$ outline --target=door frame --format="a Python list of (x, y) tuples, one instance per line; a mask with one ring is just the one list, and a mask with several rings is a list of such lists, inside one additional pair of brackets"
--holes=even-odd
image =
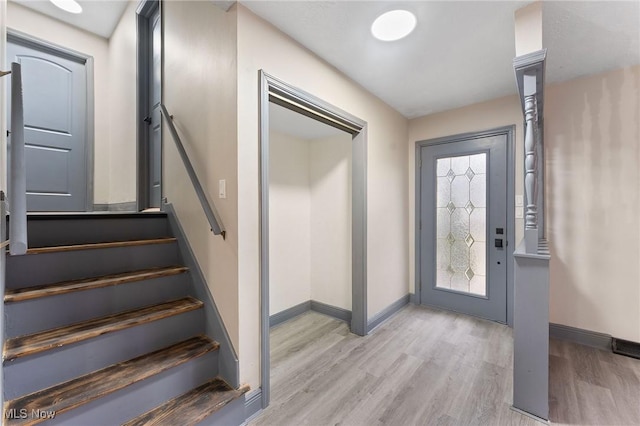
[(415, 141), (415, 223), (414, 227), (415, 243), (415, 297), (416, 303), (421, 304), (422, 287), (421, 276), (421, 238), (420, 225), (422, 193), (421, 188), (421, 149), (430, 146), (467, 141), (487, 137), (505, 135), (507, 139), (507, 234), (507, 292), (506, 311), (507, 325), (513, 326), (513, 312), (514, 270), (515, 230), (515, 148), (514, 143), (515, 125), (509, 125), (482, 131), (465, 133), (425, 140)]
[[(150, 18), (158, 9), (160, 16), (161, 47), (160, 51), (161, 61), (161, 91), (160, 98), (162, 104), (164, 77), (162, 71), (164, 63), (164, 41), (163, 8), (161, 0), (141, 0), (136, 10), (137, 66), (136, 93), (136, 122), (137, 148), (136, 152), (137, 160), (137, 210), (142, 211), (150, 206), (149, 191), (150, 187), (149, 174), (151, 166), (149, 159), (148, 141), (149, 137), (149, 125), (142, 125), (144, 117), (152, 115), (148, 105), (149, 93), (149, 86), (151, 78), (150, 71), (150, 62), (148, 54), (151, 43), (149, 30)], [(163, 178), (160, 182), (161, 198)], [(163, 156), (161, 148), (160, 157), (161, 163)], [(161, 178), (163, 176), (163, 169), (161, 164)], [(161, 136), (161, 146), (162, 148), (162, 134)], [(162, 132), (162, 125), (159, 130)]]
[(367, 334), (367, 170), (367, 137), (368, 123), (300, 89), (286, 83), (260, 70), (259, 75), (259, 135), (260, 199), (260, 265), (261, 333), (261, 389), (262, 408), (266, 408), (270, 400), (270, 351), (269, 318), (269, 154), (269, 105), (272, 101), (286, 108), (352, 134), (352, 309), (351, 332), (363, 336)]
[(6, 43), (12, 42), (66, 59), (83, 64), (85, 69), (86, 77), (86, 112), (85, 135), (85, 156), (86, 192), (85, 211), (89, 212), (94, 210), (94, 166), (95, 158), (94, 154), (95, 146), (95, 116), (94, 111), (95, 107), (94, 78), (94, 60), (92, 56), (73, 50), (16, 30), (7, 27), (7, 34)]

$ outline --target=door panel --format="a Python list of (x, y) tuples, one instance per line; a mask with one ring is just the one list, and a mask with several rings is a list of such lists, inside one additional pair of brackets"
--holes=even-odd
[[(35, 129), (47, 130), (53, 132), (65, 134), (71, 134), (71, 110), (72, 100), (73, 71), (63, 67), (59, 64), (39, 57), (32, 57), (18, 54), (22, 66), (24, 91), (23, 98), (25, 127)], [(41, 101), (46, 98), (46, 102)]]
[(152, 118), (149, 135), (149, 179), (150, 187), (149, 199), (150, 207), (160, 207), (161, 197), (161, 114), (160, 108), (161, 98), (161, 37), (160, 14), (158, 9), (150, 18), (151, 29), (150, 27), (151, 53), (150, 68), (149, 109)]
[[(507, 140), (506, 134), (422, 147), (420, 152), (422, 163), (420, 171), (421, 269), (421, 303), (445, 308), (506, 323), (507, 252), (506, 178)], [(497, 247), (496, 239), (502, 241), (502, 247)]]
[[(8, 62), (19, 62), (22, 68), (25, 139), (25, 152), (27, 176), (27, 211), (85, 211), (87, 200), (86, 129), (86, 107), (87, 103), (86, 82), (86, 69), (84, 64), (11, 41), (7, 44)], [(11, 110), (7, 107), (9, 124)]]

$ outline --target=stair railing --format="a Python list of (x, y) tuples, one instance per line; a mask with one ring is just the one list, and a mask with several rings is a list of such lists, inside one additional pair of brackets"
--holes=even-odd
[[(27, 250), (26, 182), (26, 169), (25, 152), (23, 96), (21, 72), (21, 65), (14, 62), (11, 66), (11, 73), (3, 72), (2, 75), (11, 74), (11, 133), (10, 155), (8, 167), (9, 187), (9, 197), (8, 208), (11, 216), (9, 233), (10, 243), (5, 234), (6, 210), (3, 211), (1, 219), (3, 223), (2, 229), (3, 233), (0, 243), (3, 248), (8, 244), (11, 255), (24, 255)], [(2, 193), (4, 210), (7, 206)]]
[(212, 232), (216, 235), (221, 235), (225, 240), (226, 232), (219, 216), (213, 204), (209, 200), (198, 178), (186, 152), (183, 144), (173, 123), (173, 116), (169, 114), (164, 104), (160, 105), (162, 114), (166, 121), (173, 140), (179, 153), (204, 212), (210, 225)]

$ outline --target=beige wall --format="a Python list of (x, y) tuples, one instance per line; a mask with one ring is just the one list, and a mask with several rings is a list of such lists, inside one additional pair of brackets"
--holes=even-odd
[(110, 161), (109, 138), (110, 127), (109, 118), (109, 65), (108, 61), (109, 51), (108, 40), (76, 28), (28, 9), (13, 2), (7, 2), (7, 25), (9, 29), (13, 29), (32, 36), (93, 57), (94, 61), (94, 92), (95, 106), (94, 115), (95, 133), (94, 150), (95, 154), (94, 171), (94, 203), (107, 203), (109, 199), (109, 179)]
[(312, 300), (348, 310), (352, 309), (351, 302), (351, 136), (347, 133), (322, 139), (306, 140), (270, 130), (269, 223), (269, 276), (270, 316), (301, 303)]
[(306, 140), (271, 131), (269, 142), (270, 146), (269, 207), (269, 278), (270, 316), (311, 299), (311, 200), (309, 162), (310, 143)]
[(136, 15), (137, 1), (131, 1), (109, 40), (109, 62), (108, 67), (110, 80), (109, 85), (109, 123), (110, 127), (109, 144), (109, 203), (119, 203), (136, 201), (137, 168), (136, 131), (136, 122), (137, 42)]
[[(239, 348), (238, 297), (238, 225), (237, 159), (236, 56), (236, 9), (225, 12), (210, 2), (186, 1), (182, 2), (164, 2), (164, 55), (163, 100), (171, 114), (198, 176), (210, 199), (214, 201), (227, 232), (226, 240), (213, 235), (166, 127), (163, 134), (164, 156), (164, 194), (174, 206), (211, 291), (234, 346)], [(226, 199), (218, 199), (218, 182), (226, 179)], [(254, 184), (257, 189), (257, 179)]]
[(514, 24), (516, 56), (520, 56), (543, 49), (542, 19), (543, 15), (543, 1), (534, 1), (534, 2), (517, 10), (514, 15)]
[[(409, 172), (409, 208), (408, 212), (410, 231), (409, 253), (410, 269), (410, 288), (412, 293), (415, 288), (415, 176), (415, 142), (424, 140), (464, 133), (481, 131), (503, 126), (516, 125), (516, 131), (514, 137), (514, 143), (516, 147), (516, 195), (523, 195), (523, 145), (521, 140), (523, 136), (522, 125), (523, 120), (520, 103), (518, 97), (514, 95), (435, 114), (410, 120), (409, 125), (408, 164)], [(516, 231), (515, 242), (519, 243), (523, 236), (523, 219), (516, 219)]]
[(640, 172), (640, 66), (578, 79), (547, 87), (545, 105), (545, 141), (546, 145), (548, 230), (552, 256), (551, 270), (550, 318), (552, 322), (610, 334), (617, 337), (640, 342)]
[(259, 336), (260, 314), (259, 285), (259, 185), (258, 108), (258, 71), (261, 69), (334, 105), (368, 122), (368, 271), (368, 312), (369, 318), (408, 293), (408, 218), (406, 213), (408, 200), (407, 183), (407, 121), (397, 112), (298, 44), (242, 6), (238, 4), (238, 113), (241, 118), (238, 124), (238, 198), (239, 226), (238, 257), (240, 313), (240, 378), (256, 389), (259, 385), (260, 340)]
[(323, 303), (351, 311), (352, 307), (351, 193), (351, 152), (352, 140), (351, 135), (345, 133), (336, 136), (310, 141), (309, 160), (310, 186), (311, 267), (311, 299)]

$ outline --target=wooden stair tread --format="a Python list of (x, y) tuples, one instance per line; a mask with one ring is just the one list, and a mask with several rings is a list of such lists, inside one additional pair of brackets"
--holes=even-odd
[[(176, 344), (130, 360), (124, 361), (71, 380), (15, 399), (5, 403), (5, 413), (12, 412), (18, 413), (24, 408), (30, 417), (32, 410), (39, 410), (47, 412), (55, 411), (58, 415), (155, 375), (219, 348), (219, 344), (204, 336), (197, 336)], [(7, 425), (32, 425), (46, 420), (33, 418), (21, 419), (6, 419)]]
[(71, 251), (110, 248), (137, 246), (156, 244), (162, 244), (171, 243), (177, 241), (175, 237), (162, 237), (160, 238), (135, 240), (108, 242), (90, 243), (58, 246), (42, 247), (29, 248), (26, 254), (39, 254)]
[(185, 298), (98, 318), (23, 336), (14, 337), (6, 340), (4, 350), (4, 361), (38, 353), (54, 348), (82, 341), (108, 333), (117, 331), (198, 309), (203, 306), (203, 302), (191, 297)]
[(240, 397), (250, 389), (247, 385), (235, 390), (220, 378), (216, 378), (149, 411), (127, 422), (122, 426), (150, 426), (154, 425), (171, 426), (181, 426), (187, 424), (196, 424), (219, 410), (232, 401)]
[(180, 274), (186, 272), (189, 268), (182, 266), (165, 267), (153, 268), (103, 276), (62, 282), (51, 284), (15, 289), (7, 289), (4, 298), (5, 303), (19, 302), (44, 297), (59, 295), (74, 292), (100, 288), (135, 282)]

